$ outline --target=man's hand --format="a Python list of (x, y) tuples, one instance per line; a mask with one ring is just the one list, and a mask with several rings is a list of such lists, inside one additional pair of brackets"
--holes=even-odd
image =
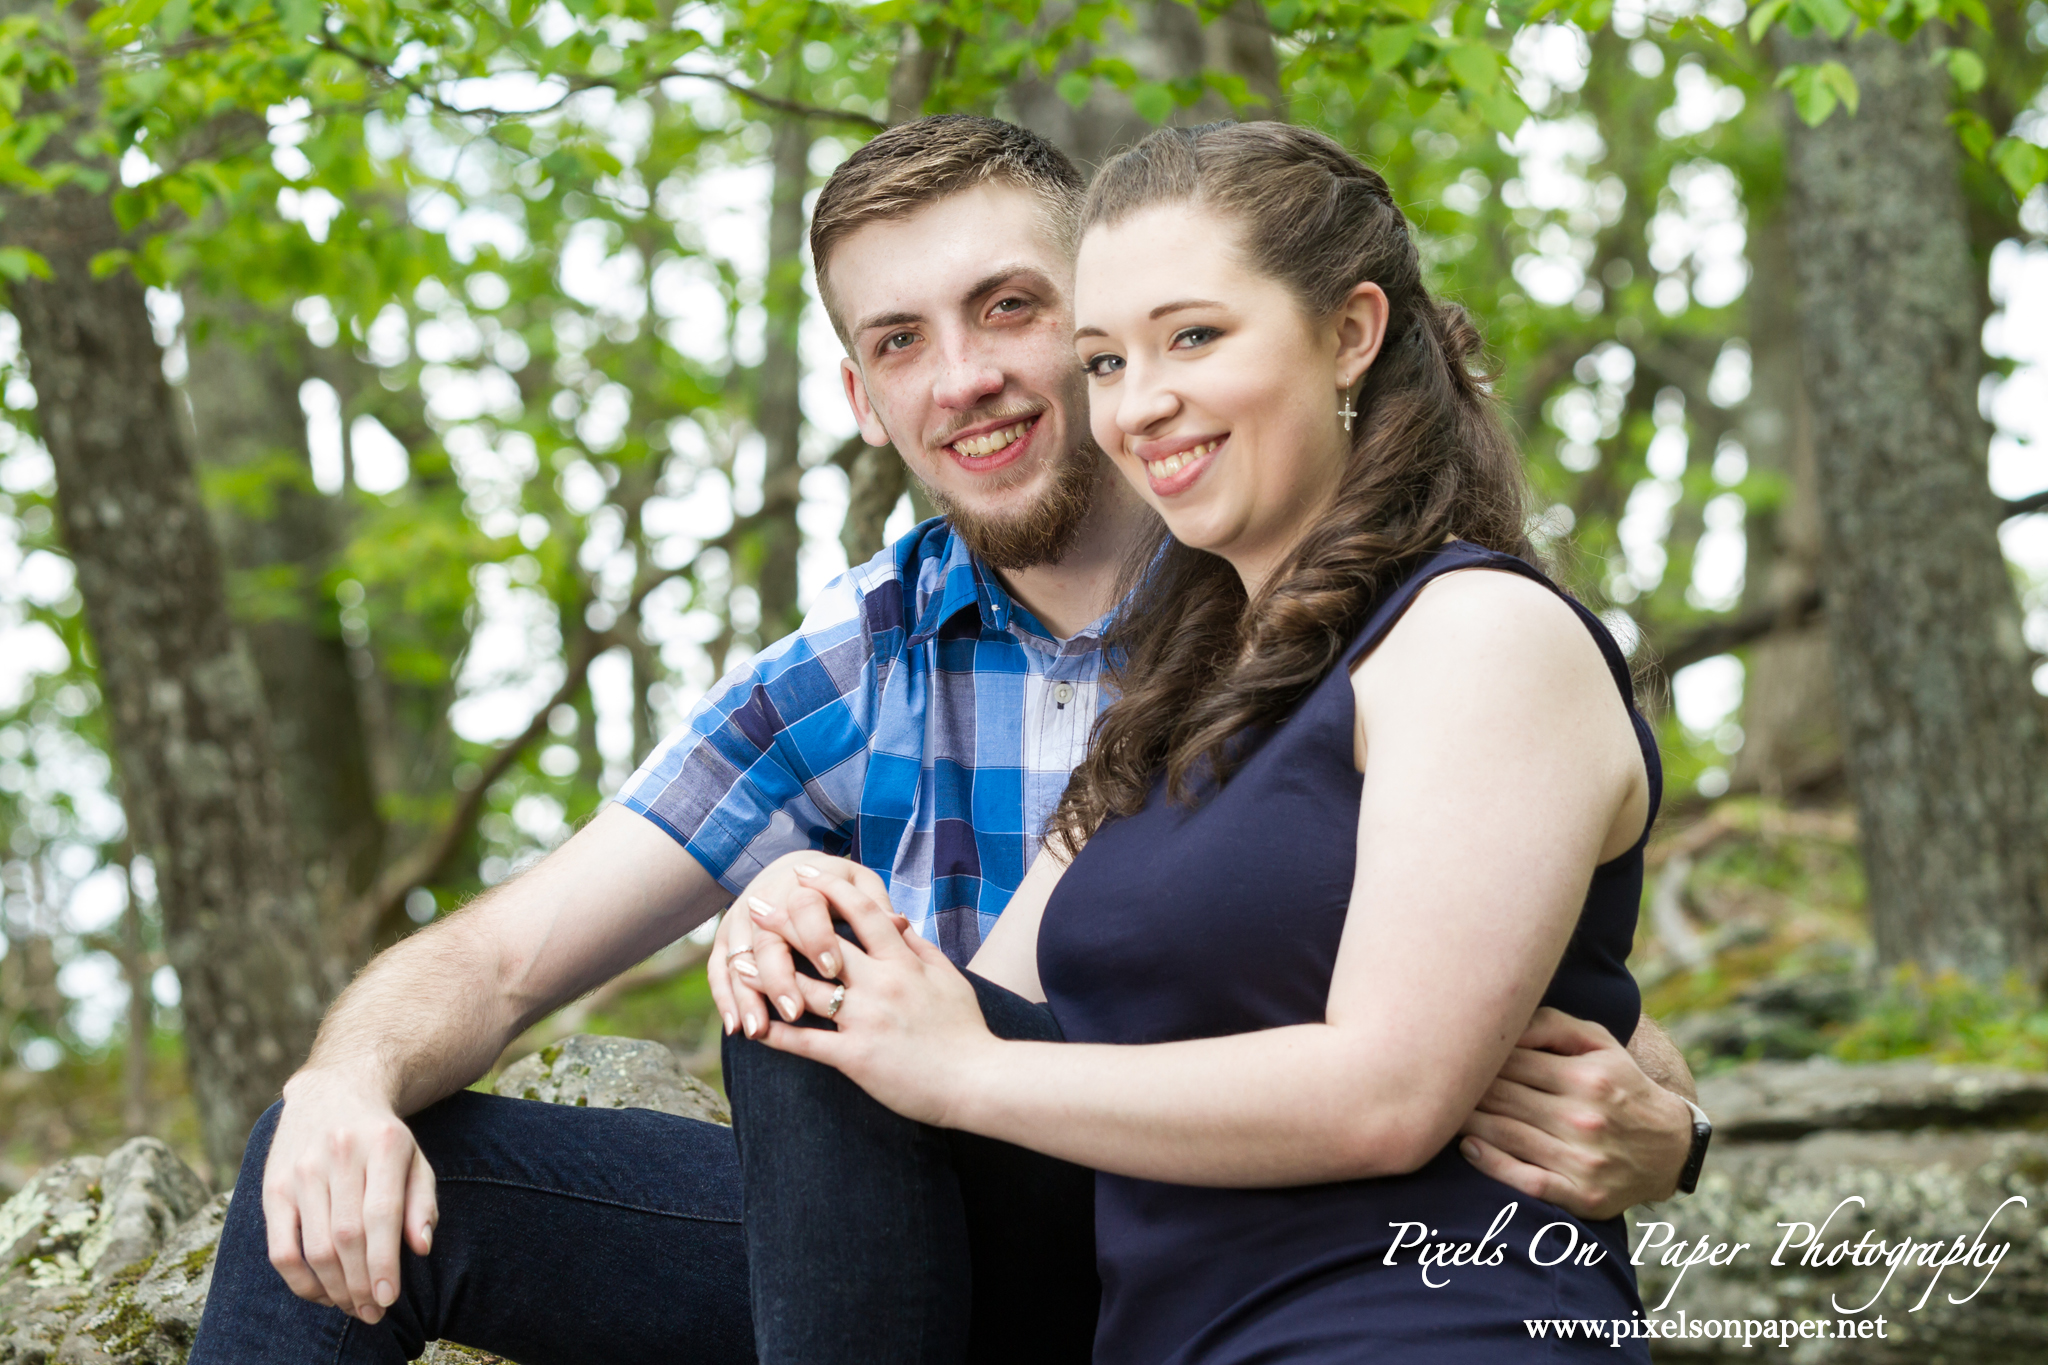
[(839, 979), (843, 966), (843, 942), (836, 932), (828, 903), (819, 896), (796, 897), (792, 894), (806, 885), (829, 880), (854, 885), (886, 899), (886, 889), (873, 871), (845, 859), (804, 851), (778, 857), (756, 876), (721, 922), (706, 974), (727, 1034), (737, 1030), (752, 1038), (760, 1037), (775, 1016), (792, 1023), (805, 1011), (793, 954), (806, 958), (827, 979)]
[(270, 1261), (296, 1295), (313, 1302), (332, 1305), (367, 1323), (377, 1323), (399, 1294), (400, 1235), (418, 1256), (429, 1253), (438, 1212), (434, 1174), (390, 1104), (344, 1077), (303, 1071), (287, 1084), (284, 1106), (268, 1154), (262, 1188)]
[(1609, 1219), (1631, 1206), (1672, 1195), (1691, 1144), (1692, 1114), (1681, 1097), (1657, 1085), (1604, 1028), (1546, 1007), (1539, 1009), (1508, 1060), (1462, 1129), (1461, 1152), (1482, 1172), (1534, 1198), (1551, 1202), (1584, 1219)]

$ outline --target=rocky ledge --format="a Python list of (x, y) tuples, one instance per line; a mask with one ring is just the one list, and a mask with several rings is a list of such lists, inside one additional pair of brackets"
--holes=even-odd
[[(1698, 1193), (1632, 1212), (1631, 1241), (1645, 1304), (1656, 1318), (1683, 1320), (1706, 1334), (1658, 1341), (1652, 1350), (1659, 1362), (1770, 1354), (1802, 1365), (1841, 1362), (1875, 1365), (2033, 1365), (2048, 1358), (2048, 1075), (1905, 1061), (1866, 1065), (1762, 1061), (1702, 1082), (1700, 1099), (1718, 1128)], [(1728, 1335), (1729, 1322), (1794, 1324), (1796, 1344)], [(1841, 1335), (1844, 1323), (1866, 1324), (1852, 1340)]]
[[(106, 1155), (68, 1158), (38, 1173), (0, 1209), (0, 1365), (185, 1365), (211, 1280), (213, 1255), (230, 1195), (213, 1193), (169, 1148), (155, 1138), (141, 1136)], [(578, 1035), (509, 1066), (494, 1087), (500, 1095), (547, 1102), (606, 1108), (642, 1108), (729, 1124), (729, 1111), (719, 1093), (687, 1073), (670, 1049), (648, 1041)], [(431, 1345), (422, 1359), (440, 1365), (484, 1365), (500, 1358), (445, 1342)]]
[[(1760, 1062), (1703, 1082), (1702, 1101), (1719, 1128), (1698, 1194), (1634, 1212), (1631, 1242), (1651, 1316), (1716, 1332), (1655, 1342), (1658, 1362), (1706, 1359), (1777, 1347), (1777, 1341), (1729, 1338), (1725, 1323), (1772, 1322), (1803, 1332), (1780, 1359), (1802, 1365), (1856, 1362), (1874, 1365), (2030, 1365), (2048, 1358), (2048, 1076), (1911, 1062), (1859, 1066)], [(213, 1195), (159, 1141), (139, 1137), (104, 1157), (76, 1157), (39, 1172), (0, 1213), (0, 1365), (183, 1365), (204, 1302), (227, 1194)], [(729, 1122), (721, 1097), (685, 1072), (670, 1050), (648, 1041), (578, 1036), (507, 1068), (497, 1093), (541, 1102), (641, 1108)], [(498, 1358), (439, 1342), (422, 1359), (444, 1365)], [(1871, 1324), (1869, 1336), (1839, 1337), (1842, 1321)]]

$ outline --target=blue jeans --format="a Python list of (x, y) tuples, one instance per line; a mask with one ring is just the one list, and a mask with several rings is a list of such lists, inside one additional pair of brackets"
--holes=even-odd
[[(745, 1180), (745, 1221), (758, 1351), (767, 1365), (1088, 1365), (1100, 1297), (1094, 1257), (1093, 1172), (992, 1139), (925, 1126), (892, 1113), (831, 1069), (735, 1036), (725, 1040), (724, 1064)], [(1050, 1011), (970, 974), (991, 1031), (1005, 1038), (1061, 1041)]]
[(408, 1122), (437, 1177), (440, 1218), (429, 1257), (402, 1251), (400, 1297), (374, 1327), (294, 1296), (268, 1261), (261, 1193), (262, 1172), (281, 1107), (273, 1105), (253, 1130), (223, 1230), (207, 1304), (189, 1365), (405, 1362), (418, 1356), (428, 1341), (446, 1338), (506, 1356), (520, 1365), (628, 1365), (640, 1362), (740, 1365), (755, 1360), (740, 1216), (740, 1172), (730, 1129), (650, 1111), (577, 1108), (463, 1092), (415, 1114)]

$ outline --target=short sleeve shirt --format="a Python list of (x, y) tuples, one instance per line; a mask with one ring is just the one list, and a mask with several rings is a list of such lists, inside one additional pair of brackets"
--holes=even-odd
[(736, 893), (776, 856), (808, 848), (857, 860), (883, 877), (896, 909), (958, 964), (968, 961), (1020, 883), (1104, 702), (1102, 618), (1068, 640), (1054, 638), (941, 520), (935, 518), (826, 587), (798, 630), (721, 680), (634, 774), (616, 798), (672, 834), (725, 888)]

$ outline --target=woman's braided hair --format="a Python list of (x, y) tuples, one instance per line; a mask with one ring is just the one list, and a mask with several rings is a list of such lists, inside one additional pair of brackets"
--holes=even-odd
[(1120, 696), (1097, 721), (1090, 750), (1055, 811), (1048, 839), (1070, 855), (1106, 817), (1136, 812), (1163, 770), (1171, 799), (1186, 802), (1232, 773), (1234, 736), (1283, 719), (1332, 668), (1379, 596), (1450, 536), (1527, 558), (1522, 466), (1476, 363), (1482, 340), (1465, 309), (1430, 297), (1406, 222), (1383, 178), (1325, 135), (1274, 121), (1161, 129), (1101, 168), (1080, 216), (1083, 233), (1161, 204), (1209, 210), (1234, 236), (1243, 264), (1287, 286), (1311, 319), (1331, 317), (1360, 281), (1376, 282), (1390, 301), (1387, 335), (1362, 384), (1350, 453), (1335, 500), (1253, 600), (1225, 559), (1162, 538), (1147, 549), (1142, 575), (1108, 639)]

